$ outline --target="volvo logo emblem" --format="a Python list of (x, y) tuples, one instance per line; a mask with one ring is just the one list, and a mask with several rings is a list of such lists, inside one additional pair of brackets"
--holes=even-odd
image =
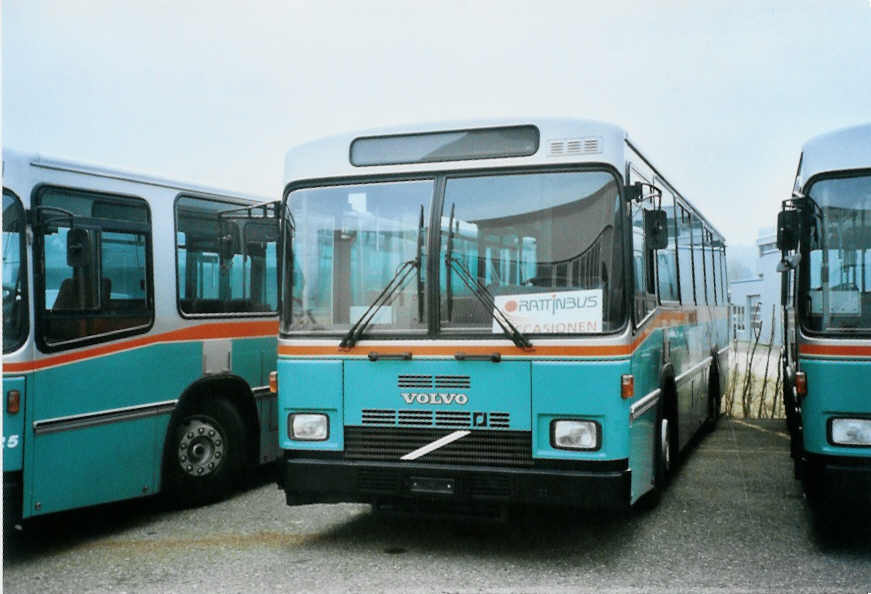
[(443, 404), (448, 405), (453, 404), (464, 405), (468, 403), (469, 399), (467, 395), (463, 393), (401, 393), (401, 396), (407, 404), (411, 404), (415, 403), (421, 404), (436, 405)]

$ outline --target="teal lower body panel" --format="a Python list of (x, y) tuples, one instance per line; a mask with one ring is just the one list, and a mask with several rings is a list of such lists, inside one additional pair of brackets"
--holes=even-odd
[(631, 503), (635, 503), (638, 499), (653, 488), (655, 476), (654, 466), (655, 460), (656, 426), (658, 407), (654, 406), (631, 422), (629, 430), (630, 434), (630, 467), (632, 471), (631, 494)]
[(804, 359), (800, 361), (800, 367), (807, 375), (808, 394), (801, 400), (804, 451), (810, 454), (852, 458), (862, 458), (871, 459), (871, 447), (859, 447), (835, 444), (830, 437), (830, 427), (832, 419), (839, 418), (871, 419), (871, 389), (868, 384), (871, 377), (871, 361), (851, 361)]
[(100, 425), (34, 434), (31, 446), (34, 465), (41, 470), (33, 475), (32, 500), (26, 503), (25, 516), (45, 514), (67, 509), (115, 501), (151, 494), (156, 491), (156, 478), (155, 441), (160, 424), (165, 428), (166, 422), (161, 423), (154, 417)]

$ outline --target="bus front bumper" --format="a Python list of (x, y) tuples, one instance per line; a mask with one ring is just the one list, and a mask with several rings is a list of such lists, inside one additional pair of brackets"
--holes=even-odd
[(339, 458), (308, 457), (300, 453), (298, 457), (286, 455), (279, 479), (289, 505), (323, 502), (356, 502), (373, 503), (386, 499), (416, 501), (513, 504), (520, 503), (564, 505), (592, 509), (625, 509), (630, 503), (631, 472), (627, 460), (551, 465), (541, 464), (526, 468), (517, 468), (350, 461)]
[(826, 500), (861, 503), (866, 504), (871, 503), (871, 456), (865, 458), (839, 457), (808, 454), (802, 460), (803, 467), (801, 472), (809, 479), (806, 484), (817, 491), (814, 495), (820, 496)]

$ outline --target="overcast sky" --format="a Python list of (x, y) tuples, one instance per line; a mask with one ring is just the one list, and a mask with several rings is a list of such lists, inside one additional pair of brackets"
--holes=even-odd
[(156, 1), (131, 2), (8, 0), (2, 1), (2, 139), (5, 146), (275, 197), (282, 191), (283, 155), (290, 146), (327, 134), (397, 123), (504, 116), (572, 116), (609, 121), (623, 126), (671, 180), (734, 244), (754, 242), (758, 227), (772, 226), (780, 201), (789, 194), (802, 142), (821, 132), (871, 120), (871, 3), (867, 0), (759, 0), (508, 2), (290, 2)]

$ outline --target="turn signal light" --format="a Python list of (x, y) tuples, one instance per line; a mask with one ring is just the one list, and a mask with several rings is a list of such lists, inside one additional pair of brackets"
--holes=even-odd
[(20, 408), (20, 394), (19, 390), (9, 390), (7, 393), (7, 400), (6, 407), (7, 413), (11, 414), (15, 414), (19, 412)]
[(271, 371), (269, 375), (269, 389), (272, 394), (277, 394), (278, 388), (278, 384), (277, 371)]
[(633, 375), (629, 374), (623, 374), (621, 377), (621, 397), (624, 399), (631, 399), (634, 395), (634, 379)]
[(795, 386), (797, 394), (801, 396), (807, 396), (807, 382), (806, 373), (802, 371), (798, 371), (795, 375)]

